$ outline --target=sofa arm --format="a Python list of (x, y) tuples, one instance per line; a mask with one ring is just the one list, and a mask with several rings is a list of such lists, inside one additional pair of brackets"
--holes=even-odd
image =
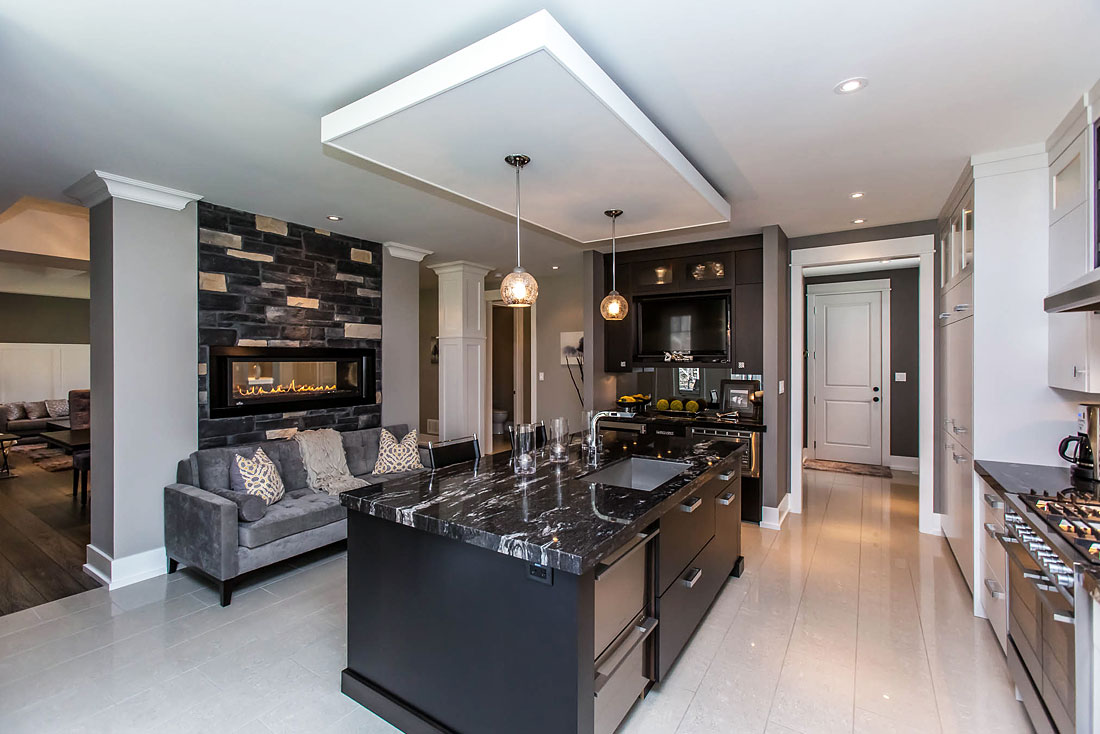
[(169, 484), (164, 491), (165, 544), (168, 557), (197, 568), (218, 580), (227, 580), (238, 576), (238, 507), (234, 502), (193, 486), (182, 484)]

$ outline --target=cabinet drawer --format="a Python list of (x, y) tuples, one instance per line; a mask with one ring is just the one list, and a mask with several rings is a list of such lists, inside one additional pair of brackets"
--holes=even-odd
[(989, 520), (984, 520), (979, 532), (980, 551), (982, 562), (988, 566), (988, 572), (992, 573), (994, 578), (1003, 588), (1007, 588), (1007, 557), (999, 542), (992, 534), (997, 533), (1004, 533), (1003, 525)]
[(728, 474), (734, 477), (728, 481), (716, 480), (712, 483), (716, 490), (714, 495), (715, 511), (715, 537), (713, 542), (719, 549), (722, 567), (727, 576), (732, 571), (741, 552), (741, 513), (742, 503), (741, 472), (739, 466)]
[(646, 587), (647, 547), (653, 537), (653, 533), (640, 535), (611, 555), (605, 562), (598, 565), (595, 573), (594, 596), (594, 649), (597, 656), (601, 655), (616, 637), (642, 612), (646, 605)]
[(658, 590), (662, 594), (679, 578), (689, 563), (712, 538), (715, 530), (715, 507), (714, 494), (708, 483), (682, 500), (679, 505), (666, 513), (660, 520), (660, 534), (658, 540)]
[(942, 310), (937, 318), (940, 324), (951, 323), (974, 314), (973, 292), (973, 276), (961, 280), (944, 293), (941, 302)]
[(640, 615), (596, 663), (594, 714), (594, 734), (612, 734), (649, 683), (645, 661), (649, 638), (657, 626), (657, 620)]
[(989, 563), (985, 563), (982, 583), (979, 590), (981, 595), (982, 606), (994, 631), (1002, 650), (1007, 650), (1006, 644), (1007, 626), (1007, 588), (1003, 579), (998, 578)]
[(728, 575), (728, 570), (723, 573), (721, 550), (713, 540), (693, 559), (658, 600), (659, 627), (658, 632), (658, 680), (662, 680), (690, 638)]

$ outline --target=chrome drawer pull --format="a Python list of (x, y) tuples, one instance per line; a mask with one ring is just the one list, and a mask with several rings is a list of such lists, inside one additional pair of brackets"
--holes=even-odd
[(952, 458), (955, 463), (961, 463), (965, 461), (965, 457), (952, 452)]
[(599, 693), (639, 646), (648, 639), (652, 632), (658, 625), (658, 619), (648, 616), (641, 624), (636, 625), (632, 633), (634, 638), (621, 654), (602, 669), (597, 669), (594, 684), (594, 696), (598, 697)]
[(985, 523), (984, 527), (988, 535), (993, 539), (997, 539), (998, 535), (1000, 529), (993, 523)]
[(968, 432), (966, 427), (959, 426), (955, 425), (952, 429), (955, 434), (965, 434)]
[(735, 472), (729, 472), (718, 475), (718, 479), (721, 481), (729, 481), (733, 479), (735, 475)]
[(984, 501), (993, 509), (999, 510), (1004, 508), (1004, 503), (996, 494), (985, 493), (983, 496)]
[(701, 578), (703, 574), (702, 569), (694, 568), (686, 577), (681, 579), (681, 584), (689, 589), (694, 587)]
[(686, 513), (692, 513), (701, 506), (702, 500), (697, 497), (693, 497), (679, 506), (681, 510)]
[(1052, 614), (1053, 620), (1057, 622), (1073, 625), (1075, 622), (1074, 616), (1071, 614), (1056, 612)]
[(951, 314), (951, 313), (947, 312), (943, 312), (938, 315), (938, 319), (944, 320), (950, 318)]
[(721, 505), (726, 506), (730, 505), (732, 501), (736, 498), (735, 494), (731, 493), (726, 493), (726, 494), (718, 498), (717, 502)]
[(992, 598), (996, 600), (1004, 599), (1004, 592), (996, 581), (989, 579), (985, 579), (984, 583)]
[(954, 311), (961, 312), (969, 310), (970, 304), (965, 303), (961, 303), (954, 306)]

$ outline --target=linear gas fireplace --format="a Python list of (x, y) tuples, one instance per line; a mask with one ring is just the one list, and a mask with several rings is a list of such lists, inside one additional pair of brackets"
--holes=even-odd
[(374, 350), (315, 348), (211, 347), (208, 367), (210, 382), (210, 413), (213, 418), (368, 404), (375, 403), (375, 360)]

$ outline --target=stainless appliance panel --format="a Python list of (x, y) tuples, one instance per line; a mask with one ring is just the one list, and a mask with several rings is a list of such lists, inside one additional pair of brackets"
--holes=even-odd
[(654, 531), (647, 534), (642, 534), (618, 550), (597, 567), (595, 574), (594, 607), (594, 650), (598, 658), (607, 648), (646, 607), (646, 590), (647, 546), (658, 533)]

